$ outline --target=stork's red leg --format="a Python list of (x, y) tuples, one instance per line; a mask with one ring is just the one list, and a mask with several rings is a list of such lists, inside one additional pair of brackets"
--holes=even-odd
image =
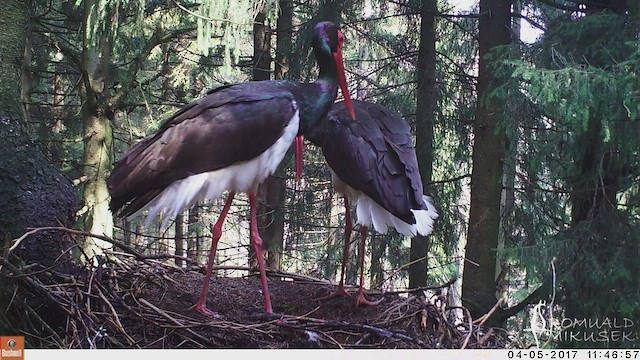
[(345, 228), (344, 241), (342, 262), (341, 269), (340, 281), (338, 286), (335, 291), (326, 296), (320, 298), (317, 300), (324, 300), (343, 295), (349, 296), (349, 295), (344, 288), (344, 281), (346, 266), (348, 259), (350, 243), (350, 239), (352, 228), (352, 222), (350, 212), (350, 208), (348, 199), (345, 195), (344, 199), (346, 212), (345, 215), (345, 222), (346, 220)]
[(257, 225), (257, 220), (255, 198), (255, 194), (252, 192), (249, 193), (250, 207), (250, 235), (256, 257), (258, 264), (265, 308), (265, 312), (271, 314), (273, 313), (268, 288), (264, 260), (262, 256), (262, 240), (259, 235)]
[(374, 306), (380, 303), (383, 299), (375, 301), (371, 301), (366, 299), (364, 295), (363, 285), (364, 281), (364, 271), (365, 249), (365, 245), (366, 239), (368, 232), (368, 226), (361, 226), (361, 234), (360, 255), (361, 253), (360, 262), (360, 273), (359, 288), (356, 299), (356, 306), (361, 305), (365, 305)]
[(210, 310), (206, 307), (206, 298), (213, 265), (218, 242), (222, 234), (222, 226), (230, 208), (233, 199), (235, 195), (235, 192), (230, 192), (223, 207), (221, 214), (215, 224), (211, 226), (212, 236), (212, 240), (205, 277), (204, 277), (201, 291), (196, 303), (189, 308), (189, 310), (194, 309), (208, 316), (217, 317), (217, 313)]

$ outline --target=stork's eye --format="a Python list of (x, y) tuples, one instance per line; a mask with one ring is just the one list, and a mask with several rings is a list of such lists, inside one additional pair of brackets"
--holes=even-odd
[(344, 41), (344, 36), (342, 32), (343, 31), (338, 30), (337, 33), (338, 47), (342, 48)]

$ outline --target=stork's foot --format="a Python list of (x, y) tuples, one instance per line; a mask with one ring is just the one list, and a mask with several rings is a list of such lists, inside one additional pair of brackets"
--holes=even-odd
[(374, 301), (369, 300), (365, 298), (364, 293), (361, 288), (358, 292), (356, 299), (356, 306), (364, 305), (367, 306), (375, 306), (381, 303), (384, 299), (381, 299)]
[(218, 313), (208, 309), (205, 304), (204, 302), (197, 302), (197, 303), (188, 308), (188, 310), (195, 310), (201, 313), (206, 316), (214, 318), (219, 318), (220, 316)]
[(339, 285), (334, 292), (332, 292), (328, 295), (315, 299), (321, 301), (322, 301), (341, 296), (350, 297), (351, 295), (345, 290), (344, 286), (340, 285)]

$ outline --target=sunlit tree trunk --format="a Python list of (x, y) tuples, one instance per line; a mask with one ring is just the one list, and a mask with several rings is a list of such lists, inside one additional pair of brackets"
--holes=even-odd
[[(93, 234), (109, 236), (113, 236), (113, 218), (109, 206), (109, 196), (106, 179), (111, 168), (112, 132), (109, 118), (95, 109), (87, 109), (83, 117), (83, 123), (84, 127), (83, 136), (84, 141), (83, 160), (82, 198), (83, 204), (81, 215), (83, 228)], [(111, 243), (88, 236), (82, 249), (89, 259), (96, 255), (102, 255), (104, 249), (111, 247)]]
[[(82, 72), (83, 97), (84, 103), (82, 114), (83, 130), (83, 151), (82, 176), (80, 180), (82, 184), (81, 193), (82, 208), (79, 214), (80, 225), (87, 231), (93, 234), (109, 236), (113, 236), (113, 217), (109, 208), (109, 195), (106, 180), (112, 166), (112, 147), (113, 137), (111, 123), (112, 111), (105, 102), (107, 96), (108, 80), (108, 66), (110, 62), (111, 48), (111, 36), (105, 35), (97, 39), (92, 39), (88, 27), (89, 18), (97, 16), (93, 12), (98, 11), (94, 2), (85, 0), (84, 5), (83, 40), (84, 44), (82, 56), (82, 62), (85, 67)], [(111, 247), (110, 243), (93, 237), (87, 236), (83, 245), (81, 260), (86, 261), (93, 261), (94, 256), (100, 256), (104, 254), (104, 250)]]
[(468, 308), (473, 318), (477, 318), (488, 312), (496, 303), (496, 250), (500, 233), (500, 215), (505, 147), (504, 131), (498, 128), (504, 112), (501, 104), (488, 94), (503, 81), (489, 68), (487, 54), (497, 46), (510, 44), (510, 22), (511, 0), (480, 0), (479, 36), (479, 63), (477, 87), (478, 104), (473, 131), (474, 139), (472, 160), (473, 164), (471, 187), (471, 199), (466, 251), (466, 259), (463, 277), (463, 305)]

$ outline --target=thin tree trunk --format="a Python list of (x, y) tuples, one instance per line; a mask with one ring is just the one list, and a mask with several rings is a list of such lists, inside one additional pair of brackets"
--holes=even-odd
[(278, 2), (279, 12), (277, 20), (276, 53), (275, 68), (274, 75), (276, 80), (282, 80), (287, 79), (287, 75), (289, 71), (290, 63), (290, 55), (292, 51), (292, 42), (293, 0), (281, 0)]
[[(271, 48), (270, 41), (271, 33), (269, 28), (266, 24), (266, 11), (264, 7), (256, 14), (253, 30), (253, 38), (254, 48), (253, 59), (254, 65), (252, 75), (253, 81), (269, 80), (271, 75)], [(263, 241), (263, 254), (259, 254), (265, 258), (269, 258), (269, 253), (274, 251), (273, 244), (269, 236), (273, 232), (266, 229), (273, 225), (270, 210), (274, 208), (268, 202), (271, 197), (269, 193), (270, 188), (269, 184), (272, 180), (271, 175), (259, 187), (257, 192), (258, 206), (257, 212), (258, 224), (260, 235)], [(258, 265), (252, 247), (249, 248), (249, 264), (254, 267)]]
[[(285, 216), (284, 212), (286, 193), (286, 183), (283, 168), (290, 156), (288, 155), (273, 175), (268, 177), (265, 182), (262, 195), (264, 201), (263, 216), (261, 225), (266, 256), (266, 266), (273, 269), (281, 269), (284, 243), (284, 232)], [(278, 80), (285, 79), (289, 69), (289, 55), (291, 51), (293, 4), (290, 0), (279, 1), (279, 7), (280, 13), (277, 19), (276, 56), (274, 76)], [(271, 60), (270, 53), (270, 29), (264, 26), (266, 44), (262, 47), (269, 56), (263, 61), (269, 70)], [(269, 79), (268, 73), (262, 76)]]
[[(417, 79), (418, 83), (416, 113), (416, 153), (423, 185), (431, 182), (433, 162), (433, 127), (436, 103), (436, 85), (435, 81), (436, 65), (435, 43), (436, 39), (435, 30), (435, 15), (437, 8), (436, 0), (424, 0), (421, 6), (421, 32), (418, 59)], [(411, 239), (410, 262), (417, 261), (409, 267), (409, 287), (413, 288), (427, 285), (427, 256), (429, 249), (429, 241), (427, 237), (417, 236)]]
[(341, 205), (339, 196), (334, 194), (328, 198), (330, 202), (328, 208), (329, 212), (328, 217), (328, 232), (326, 244), (326, 255), (325, 260), (322, 265), (323, 276), (327, 279), (335, 279), (340, 265), (340, 260), (342, 257), (342, 252), (344, 241), (349, 241), (344, 238), (344, 233), (341, 229), (340, 222), (340, 209)]
[(263, 190), (260, 207), (262, 211), (260, 221), (260, 227), (264, 245), (266, 252), (266, 264), (269, 268), (276, 269), (280, 269), (283, 249), (284, 227), (284, 211), (283, 211), (285, 192), (285, 179), (274, 176), (269, 176), (265, 181), (261, 188)]
[[(180, 212), (176, 217), (175, 222), (175, 256), (184, 256), (184, 212)], [(177, 266), (182, 267), (184, 263), (182, 259), (176, 258), (175, 262)]]
[(132, 242), (131, 221), (130, 221), (126, 219), (122, 222), (124, 223), (123, 228), (123, 240), (124, 244), (130, 246)]
[(144, 231), (143, 222), (139, 221), (137, 225), (136, 224), (135, 233), (133, 239), (133, 244), (136, 250), (144, 250), (146, 244), (143, 236), (142, 235), (143, 229)]
[(497, 46), (510, 44), (510, 22), (511, 0), (480, 0), (480, 11), (482, 15), (479, 20), (479, 64), (477, 88), (478, 104), (473, 132), (474, 140), (472, 160), (473, 164), (471, 186), (471, 200), (466, 251), (466, 259), (463, 277), (463, 303), (469, 310), (474, 319), (486, 314), (496, 304), (496, 250), (500, 233), (500, 209), (502, 192), (503, 164), (505, 153), (505, 134), (498, 127), (504, 112), (494, 98), (488, 96), (494, 87), (500, 84), (501, 80), (488, 66), (487, 54)]
[(198, 261), (198, 257), (200, 245), (203, 241), (203, 224), (200, 220), (200, 214), (201, 202), (197, 202), (189, 211), (188, 219), (187, 224), (188, 229), (187, 250), (187, 257), (195, 261)]
[(380, 234), (374, 231), (369, 233), (369, 238), (371, 249), (370, 281), (370, 288), (373, 288), (381, 283), (384, 278), (384, 271), (383, 260), (384, 256), (387, 246), (387, 242), (382, 240)]
[[(350, 207), (345, 207), (345, 212), (348, 211), (352, 213), (352, 230), (350, 238), (346, 238), (343, 240), (349, 243), (349, 258), (348, 256), (345, 272), (345, 284), (357, 284), (359, 273), (359, 267), (358, 267), (360, 255), (360, 234), (360, 226), (356, 226), (357, 217), (353, 216), (355, 212), (353, 208), (356, 205), (350, 203)], [(358, 241), (351, 241), (355, 237)], [(343, 224), (343, 230), (346, 224)]]

